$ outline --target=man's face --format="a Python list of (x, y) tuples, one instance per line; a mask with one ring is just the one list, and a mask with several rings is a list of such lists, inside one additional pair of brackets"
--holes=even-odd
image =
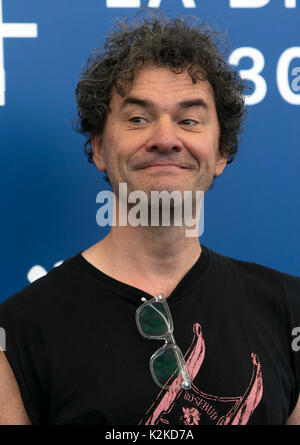
[(208, 81), (200, 81), (194, 85), (187, 72), (175, 74), (167, 69), (151, 65), (142, 69), (137, 75), (131, 88), (123, 98), (114, 91), (111, 101), (110, 109), (102, 136), (92, 137), (93, 158), (98, 169), (107, 173), (113, 189), (117, 193), (120, 181), (127, 183), (128, 193), (137, 190), (145, 191), (149, 197), (151, 190), (172, 192), (177, 189), (181, 192), (198, 190), (207, 191), (215, 177), (221, 174), (226, 164), (226, 158), (222, 157), (218, 152), (220, 132), (212, 87)]

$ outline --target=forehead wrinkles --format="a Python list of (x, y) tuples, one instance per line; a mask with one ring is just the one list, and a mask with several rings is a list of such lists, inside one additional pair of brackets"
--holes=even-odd
[(137, 74), (136, 78), (131, 88), (129, 89), (130, 93), (141, 89), (154, 91), (160, 93), (166, 93), (167, 90), (169, 93), (180, 93), (184, 91), (194, 92), (198, 92), (201, 88), (200, 83), (193, 84), (192, 80), (187, 72), (176, 74), (166, 69), (153, 68), (151, 69), (146, 69)]
[(121, 109), (124, 108), (123, 104), (125, 104), (127, 100), (134, 105), (143, 107), (143, 99), (149, 108), (158, 107), (161, 109), (165, 109), (172, 107), (181, 108), (182, 110), (190, 108), (187, 104), (195, 102), (198, 106), (202, 102), (205, 104), (206, 110), (214, 108), (214, 101), (213, 92), (211, 92), (208, 85), (198, 88), (185, 82), (180, 83), (176, 82), (171, 83), (150, 83), (135, 85), (123, 98), (119, 97), (119, 102)]
[(203, 99), (211, 110), (212, 112), (215, 107), (215, 101), (213, 88), (207, 80), (200, 80), (196, 83), (193, 83), (191, 78), (187, 71), (177, 74), (165, 68), (152, 66), (141, 69), (137, 72), (132, 85), (124, 89), (124, 95), (114, 91), (111, 98), (110, 107), (111, 111), (115, 110), (117, 113), (122, 106), (123, 101), (129, 96), (134, 96), (146, 100), (150, 100), (160, 107), (164, 108), (174, 105), (179, 102), (191, 99)]
[(174, 82), (150, 82), (143, 84), (136, 85), (130, 90), (130, 94), (141, 94), (146, 93), (151, 96), (156, 95), (164, 95), (166, 100), (168, 95), (179, 96), (181, 97), (185, 95), (194, 95), (202, 93), (202, 89), (198, 88), (194, 88), (186, 82), (178, 82), (172, 81)]

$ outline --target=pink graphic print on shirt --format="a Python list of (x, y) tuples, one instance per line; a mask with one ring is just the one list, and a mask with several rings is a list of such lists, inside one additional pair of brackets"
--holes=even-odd
[[(226, 425), (245, 425), (262, 398), (263, 388), (261, 368), (258, 356), (254, 353), (251, 354), (252, 366), (252, 375), (249, 383), (243, 395), (232, 397), (221, 397), (205, 393), (199, 390), (193, 383), (191, 390), (186, 391), (182, 389), (178, 389), (176, 379), (168, 391), (162, 390), (139, 424), (153, 425), (162, 424), (174, 424), (174, 418), (177, 424), (190, 425), (197, 425), (201, 424), (201, 418), (205, 417), (205, 423), (209, 424)], [(200, 324), (196, 323), (193, 327), (194, 337), (190, 347), (186, 353), (185, 358), (190, 374), (192, 382), (196, 376), (202, 364), (205, 354), (205, 345)]]

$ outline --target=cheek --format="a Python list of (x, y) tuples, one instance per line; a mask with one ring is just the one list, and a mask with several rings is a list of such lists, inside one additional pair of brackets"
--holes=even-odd
[(105, 143), (103, 149), (103, 156), (107, 165), (109, 166), (110, 164), (114, 162), (114, 158), (116, 157), (117, 153), (117, 148), (118, 146), (116, 142), (117, 142), (113, 136), (111, 136), (105, 138)]
[(120, 141), (113, 137), (107, 139), (105, 144), (105, 148), (103, 152), (104, 162), (105, 160), (106, 169), (107, 173), (119, 179), (120, 179), (120, 171), (122, 173), (126, 159), (126, 151), (124, 146), (120, 144)]
[(219, 144), (217, 139), (213, 137), (209, 137), (202, 140), (199, 140), (192, 144), (188, 147), (191, 154), (196, 158), (200, 165), (203, 163), (209, 163), (207, 164), (215, 163), (217, 158), (218, 152)]

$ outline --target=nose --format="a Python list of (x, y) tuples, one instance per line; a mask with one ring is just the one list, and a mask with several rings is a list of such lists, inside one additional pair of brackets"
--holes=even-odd
[(152, 133), (147, 143), (147, 151), (158, 151), (162, 153), (167, 153), (173, 151), (178, 152), (182, 150), (182, 143), (178, 137), (178, 128), (176, 128), (176, 124), (168, 117), (164, 117), (157, 121), (152, 128)]

